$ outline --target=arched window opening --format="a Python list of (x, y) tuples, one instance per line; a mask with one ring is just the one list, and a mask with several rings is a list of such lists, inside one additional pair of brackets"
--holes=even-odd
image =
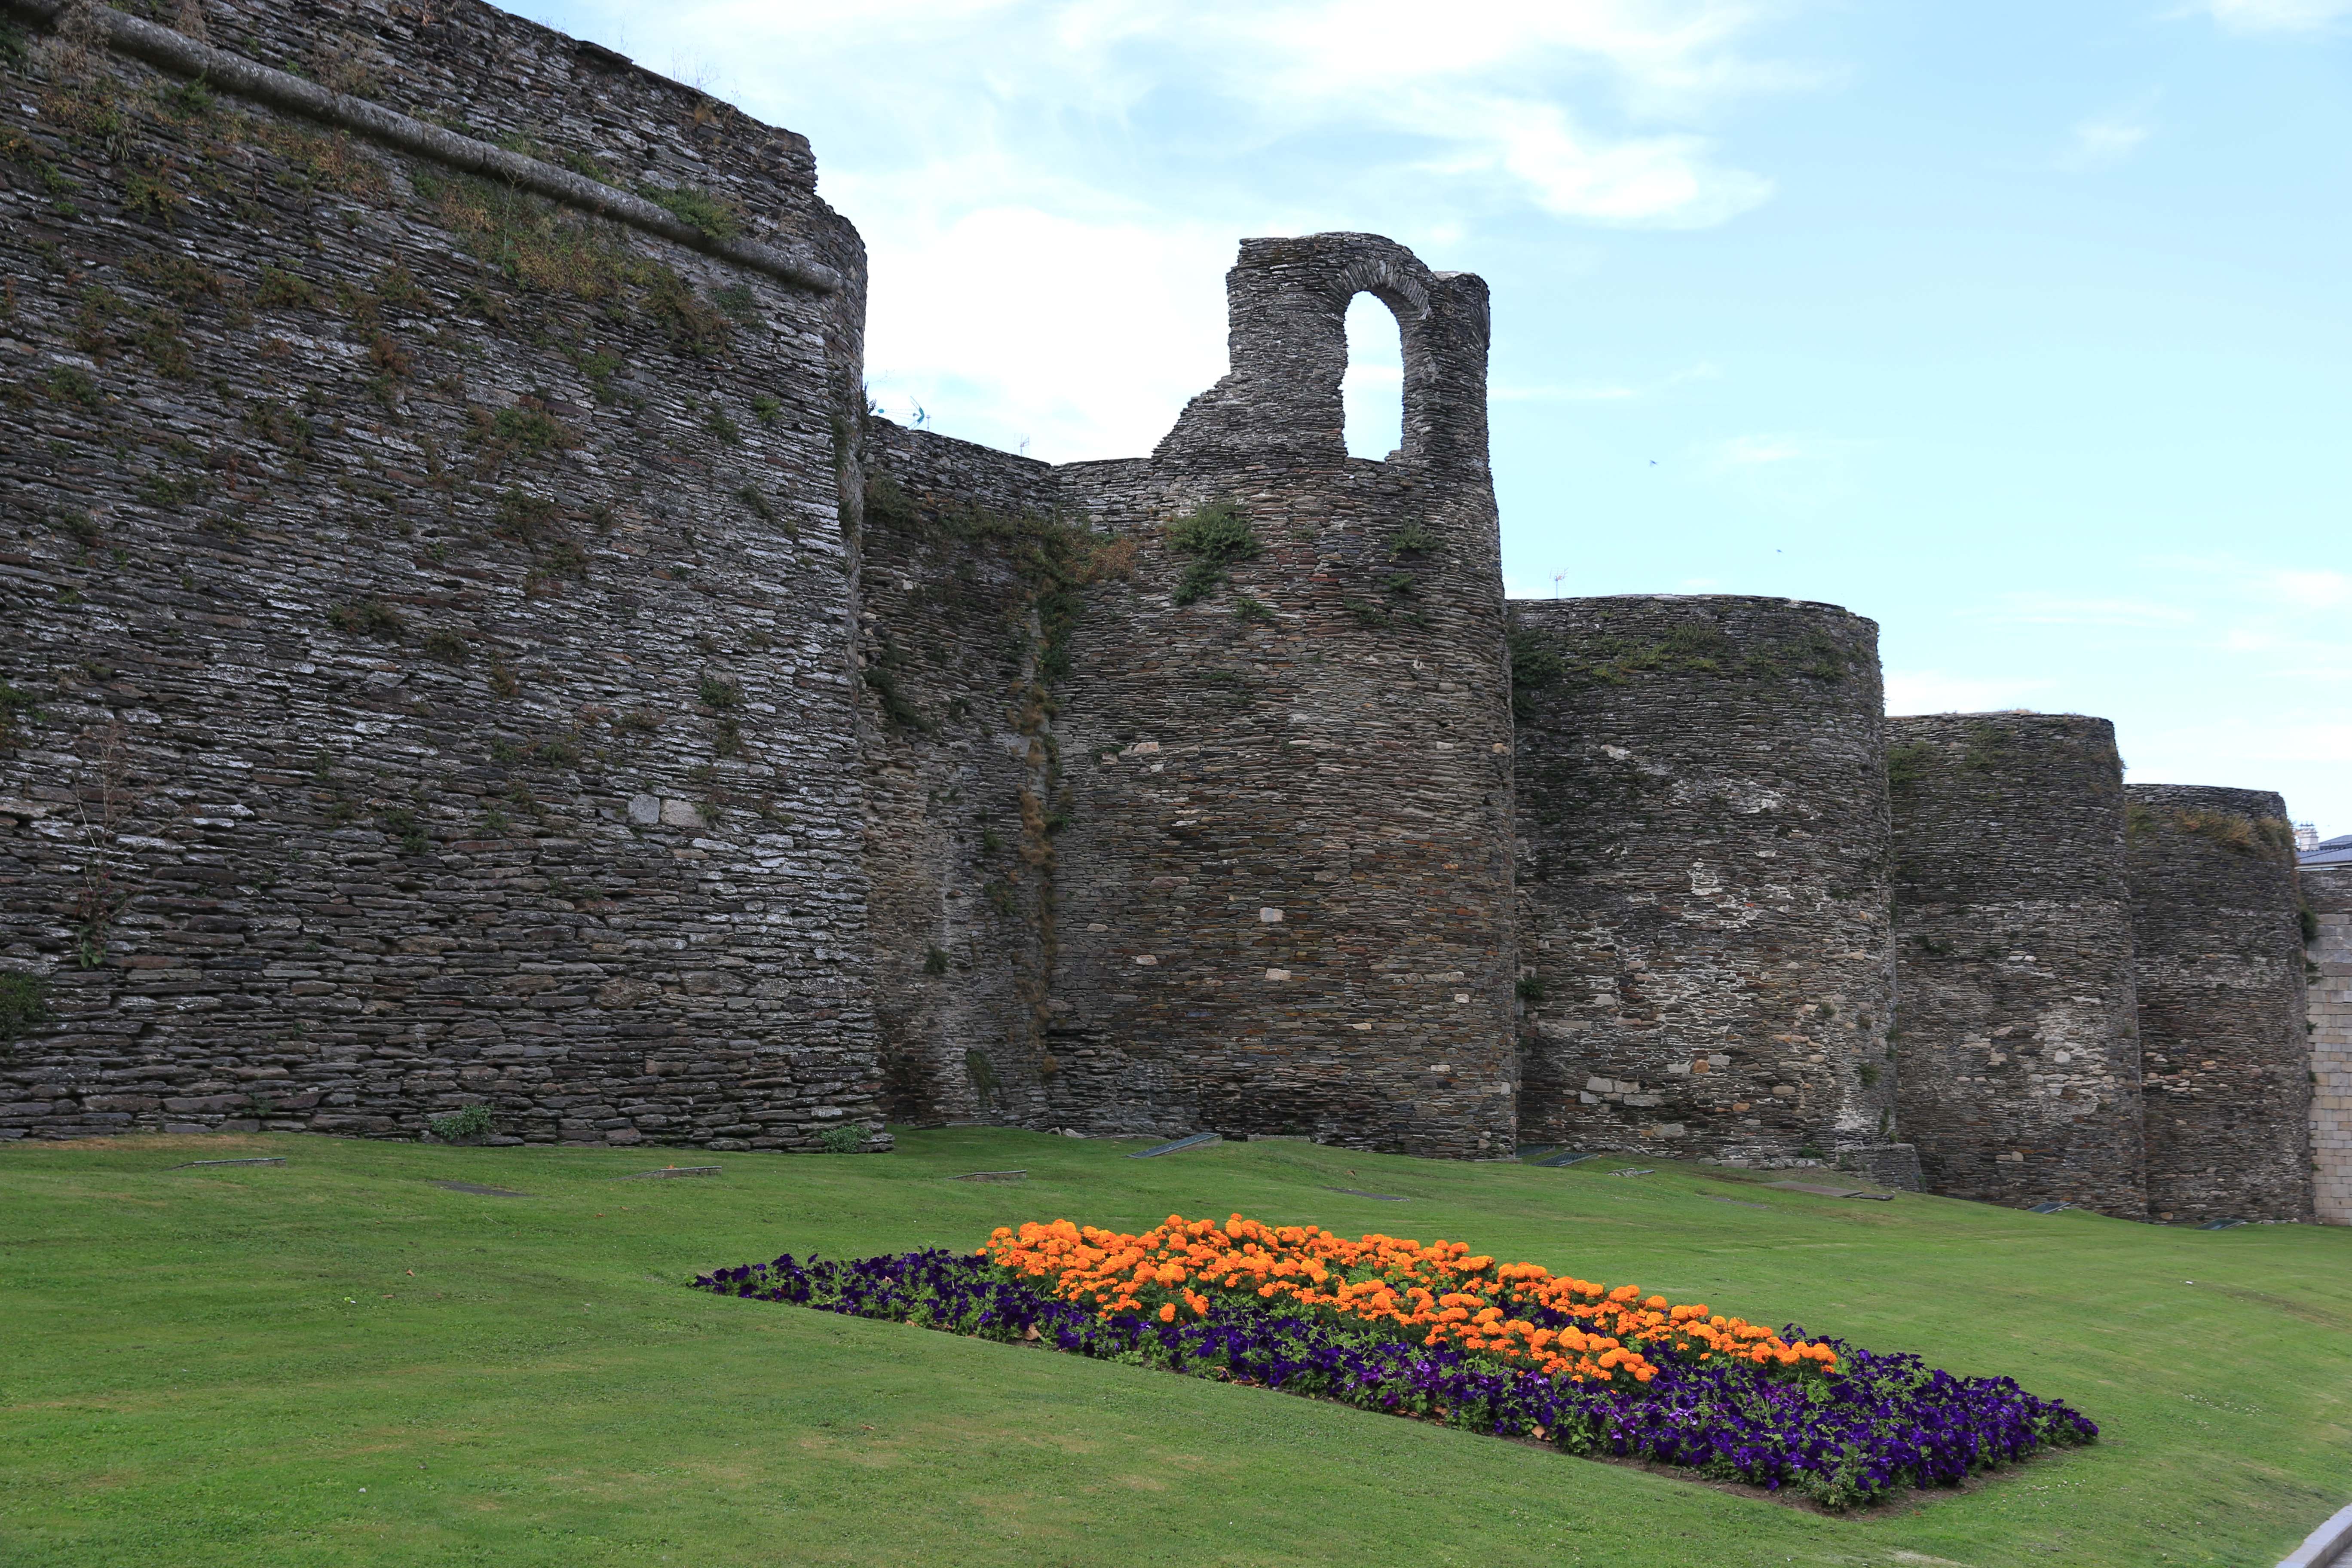
[(1350, 301), (1345, 318), (1348, 356), (1342, 388), (1346, 450), (1349, 456), (1385, 461), (1402, 447), (1403, 378), (1401, 327), (1388, 305), (1371, 293), (1359, 293)]

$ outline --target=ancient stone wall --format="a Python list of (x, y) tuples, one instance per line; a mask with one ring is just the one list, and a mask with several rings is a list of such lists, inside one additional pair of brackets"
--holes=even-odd
[(2304, 898), (2310, 913), (2306, 992), (2313, 1087), (2311, 1136), (2315, 1166), (2315, 1217), (2326, 1223), (2352, 1225), (2352, 864), (2305, 865), (2300, 873)]
[(1522, 1016), (1522, 1140), (1762, 1164), (1838, 1158), (1916, 1184), (1916, 1170), (1894, 1142), (1895, 1077), (1886, 1037), (1893, 1004), (1882, 696), (1874, 623), (1829, 605), (1738, 596), (1627, 596), (1512, 602)]
[(856, 234), (816, 198), (807, 144), (593, 47), (467, 0), (433, 7), (249, 0), (203, 7), (212, 45), (112, 11), (81, 7), (20, 41), (0, 104), (0, 963), (37, 1002), (0, 1062), (6, 1136), (190, 1126), (413, 1134), (431, 1113), (481, 1101), (521, 1139), (800, 1147), (877, 1108), (851, 644), (856, 563), (839, 521), (858, 376), (865, 265)]
[(2073, 1203), (2122, 1217), (2144, 1217), (2146, 1180), (2121, 766), (2108, 721), (2082, 716), (2004, 713), (1889, 718), (1887, 760), (1894, 822), (1898, 1116), (1930, 1191), (2001, 1204)]
[[(1054, 683), (1038, 795), (1049, 818), (1052, 990), (1037, 1066), (1050, 1121), (1092, 1130), (1305, 1133), (1360, 1146), (1460, 1156), (1508, 1154), (1513, 1138), (1508, 749), (1496, 520), (1486, 458), (1486, 294), (1476, 278), (1431, 272), (1402, 247), (1366, 235), (1246, 241), (1229, 278), (1232, 374), (1194, 401), (1152, 458), (1059, 469), (1063, 509), (1133, 546), (1082, 592)], [(1368, 290), (1398, 314), (1405, 355), (1403, 447), (1383, 463), (1345, 455), (1339, 392), (1349, 300)]]
[(1044, 1123), (1050, 1114), (1041, 1086), (1042, 1032), (1054, 1015), (1048, 970), (1053, 927), (1050, 688), (1055, 655), (1045, 644), (1045, 620), (1067, 605), (1093, 550), (1090, 536), (1059, 519), (1055, 473), (1046, 464), (871, 419), (864, 448), (870, 471), (863, 528), (865, 751), (877, 1017), (894, 1118)]
[[(1508, 751), (1497, 536), (1485, 441), (1486, 294), (1477, 279), (1431, 273), (1400, 246), (1365, 235), (1247, 241), (1230, 276), (1233, 374), (1195, 401), (1150, 459), (1045, 466), (875, 423), (866, 513), (869, 690), (878, 985), (896, 1098), (908, 1111), (1111, 1131), (1285, 1132), (1430, 1154), (1507, 1155), (1513, 1141)], [(1404, 445), (1384, 463), (1345, 456), (1339, 395), (1349, 300), (1367, 290), (1398, 312), (1406, 358)]]
[(2126, 846), (2134, 921), (2135, 970), (2142, 1068), (2149, 1216), (2159, 1221), (2305, 1220), (2312, 1215), (2310, 1113), (2312, 1052), (2305, 1020), (2304, 963), (2292, 831), (2280, 796), (2267, 792), (2201, 786), (2132, 785), (2126, 788)]

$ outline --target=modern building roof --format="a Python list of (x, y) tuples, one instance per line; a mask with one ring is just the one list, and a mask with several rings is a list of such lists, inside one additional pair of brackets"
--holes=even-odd
[(2315, 847), (2298, 855), (2299, 865), (2305, 867), (2344, 865), (2352, 867), (2352, 835), (2343, 835), (2322, 841)]

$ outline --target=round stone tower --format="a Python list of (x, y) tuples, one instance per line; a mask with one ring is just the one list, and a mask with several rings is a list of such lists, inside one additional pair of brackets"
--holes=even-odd
[(2311, 1137), (2313, 1143), (2315, 1216), (2323, 1223), (2352, 1226), (2352, 835), (2327, 841), (2300, 858), (2299, 868), (2307, 917), (2307, 1004), (2314, 1085)]
[(2064, 1201), (2121, 1217), (2146, 1216), (2146, 1175), (2121, 763), (2108, 721), (2080, 716), (2008, 712), (1889, 719), (1886, 759), (1894, 816), (1899, 1111), (1905, 1136), (1916, 1145), (1929, 1191), (2017, 1206)]
[(2305, 1024), (2304, 960), (2293, 834), (2281, 796), (2251, 789), (2156, 784), (2126, 789), (2126, 848), (2132, 901), (2150, 1217), (2160, 1221), (2309, 1220), (2314, 1201), (2310, 1129), (2312, 1049)]
[(1893, 996), (1882, 691), (1874, 623), (1833, 605), (1764, 597), (1656, 595), (1513, 602), (1510, 606), (1517, 750), (1523, 1139), (1752, 1164), (1828, 1158), (1916, 1186), (1911, 1152), (1894, 1144), (1895, 1079), (1886, 1047)]
[[(1511, 755), (1496, 515), (1486, 450), (1486, 287), (1475, 276), (1432, 272), (1402, 246), (1370, 235), (1246, 240), (1229, 276), (1231, 374), (1193, 401), (1150, 459), (1071, 465), (1059, 471), (1065, 505), (1116, 536), (1070, 625), (1051, 712), (1036, 729), (1045, 821), (1035, 873), (1053, 877), (1052, 986), (1043, 1016), (1036, 1073), (1050, 1120), (1083, 1129), (1290, 1135), (1425, 1155), (1508, 1157), (1513, 1146)], [(1372, 293), (1396, 315), (1403, 355), (1402, 446), (1382, 462), (1347, 455), (1341, 395), (1349, 300)]]

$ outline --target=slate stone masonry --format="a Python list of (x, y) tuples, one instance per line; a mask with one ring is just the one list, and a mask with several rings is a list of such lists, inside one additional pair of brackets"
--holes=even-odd
[(2305, 1026), (2304, 961), (2292, 833), (2280, 795), (2266, 792), (2203, 786), (2135, 785), (2126, 787), (2126, 845), (2132, 901), (2150, 1217), (2160, 1221), (2305, 1220), (2312, 1218), (2310, 1124), (2312, 1047)]
[(2310, 1132), (2315, 1165), (2315, 1217), (2328, 1223), (2352, 1226), (2352, 865), (2304, 866), (2301, 874), (2304, 900), (2312, 916), (2308, 949), (2307, 1024), (2313, 1083)]
[(2066, 1201), (2124, 1218), (2146, 1215), (2146, 1170), (2121, 765), (2108, 721), (2078, 716), (2005, 712), (1889, 718), (1886, 755), (1893, 814), (1898, 1116), (1931, 1191), (2012, 1205)]
[[(838, 519), (862, 330), (864, 259), (856, 234), (816, 198), (807, 145), (591, 47), (465, 0), (426, 11), (340, 4), (211, 5), (208, 46), (114, 13), (75, 7), (26, 39), (0, 106), (0, 959), (45, 985), (46, 1025), (5, 1047), (0, 1135), (223, 1127), (414, 1135), (435, 1111), (487, 1102), (510, 1139), (801, 1148), (845, 1122), (878, 1133), (850, 639), (856, 564)], [(528, 159), (537, 186), (475, 178), (500, 159)]]
[(893, 1118), (1049, 1124), (1040, 1072), (1042, 1029), (1055, 1011), (1048, 993), (1053, 905), (1045, 815), (1052, 718), (1037, 700), (1039, 549), (1060, 534), (1055, 472), (1045, 463), (869, 419), (863, 450), (876, 478), (864, 506), (861, 635), (867, 865), (877, 1015)]
[[(1937, 1189), (2011, 1204), (2059, 1197), (2124, 1214), (2275, 1217), (2305, 1212), (2283, 866), (2189, 820), (2264, 821), (2275, 797), (2148, 792), (2134, 848), (2154, 1095), (2145, 1162), (2118, 767), (2103, 721), (2039, 714), (1881, 721), (1874, 626), (1835, 607), (1769, 599), (1643, 597), (1523, 604), (1507, 643), (1486, 426), (1487, 290), (1369, 234), (1246, 240), (1228, 278), (1230, 367), (1147, 458), (1053, 467), (875, 419), (862, 395), (866, 264), (856, 231), (817, 197), (809, 144), (614, 55), (482, 5), (250, 0), (143, 7), (0, 0), (0, 1138), (215, 1127), (415, 1136), (436, 1112), (487, 1103), (507, 1139), (779, 1149), (887, 1143), (880, 1114), (1116, 1132), (1286, 1134), (1429, 1155), (1505, 1158), (1523, 1137), (1769, 1164), (1818, 1157), (1913, 1185), (1913, 1136)], [(2352, 1218), (2339, 974), (2344, 889), (2314, 874), (2317, 1212)], [(1363, 292), (1395, 313), (1403, 350), (1402, 444), (1382, 462), (1345, 454), (1345, 310)]]
[[(894, 1032), (942, 1108), (969, 1107), (973, 1051), (988, 1056), (996, 1114), (1095, 1131), (1307, 1133), (1338, 1142), (1431, 1154), (1507, 1156), (1516, 1127), (1511, 1043), (1510, 770), (1496, 521), (1486, 458), (1486, 292), (1475, 277), (1433, 273), (1392, 241), (1346, 234), (1244, 242), (1228, 281), (1233, 373), (1192, 402), (1152, 458), (1055, 468), (1050, 500), (1017, 458), (885, 432), (877, 471), (934, 512), (959, 504), (1047, 510), (1105, 543), (1101, 563), (1056, 613), (1070, 617), (1055, 668), (1006, 667), (1024, 700), (972, 697), (994, 747), (955, 731), (892, 742), (929, 756), (906, 776), (971, 781), (956, 811), (980, 814), (931, 837), (937, 892), (908, 900), (937, 931), (967, 931), (1014, 982), (928, 1039)], [(1405, 355), (1403, 446), (1382, 463), (1346, 456), (1339, 395), (1348, 301), (1365, 291), (1397, 312)], [(921, 703), (990, 661), (946, 651), (964, 623), (940, 608), (991, 579), (966, 556), (963, 583), (910, 575), (877, 626), (895, 647), (938, 650), (909, 661)], [(1199, 562), (1171, 539), (1171, 525), (1218, 505), (1231, 509), (1251, 542), (1197, 595), (1179, 590)], [(1009, 629), (1034, 591), (998, 573), (999, 606), (972, 624)], [(974, 884), (998, 890), (1000, 909), (959, 928)], [(971, 864), (995, 822), (994, 870)]]
[(1764, 1165), (1838, 1158), (1916, 1186), (1908, 1151), (1894, 1148), (1895, 1071), (1886, 1040), (1893, 999), (1881, 688), (1874, 623), (1834, 606), (1767, 597), (1633, 596), (1511, 602), (1517, 747), (1523, 1139)]

